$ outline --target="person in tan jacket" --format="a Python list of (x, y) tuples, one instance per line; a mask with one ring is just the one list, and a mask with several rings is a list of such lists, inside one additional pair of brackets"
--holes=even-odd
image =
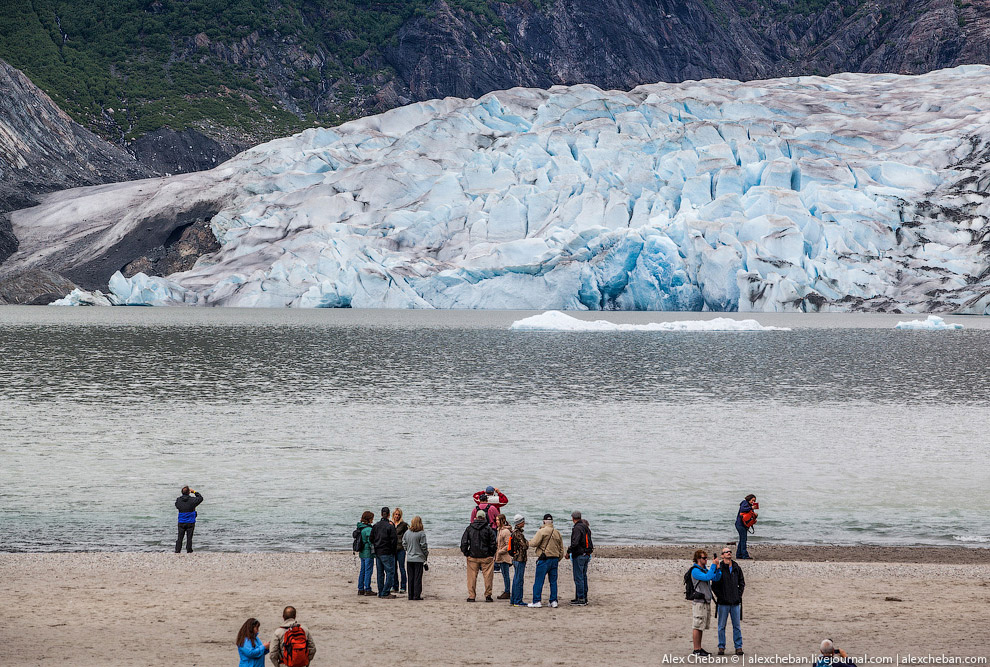
[(510, 599), (510, 583), (512, 558), (508, 551), (509, 540), (512, 532), (507, 517), (503, 514), (499, 514), (496, 518), (497, 540), (497, 548), (494, 568), (502, 574), (504, 586), (504, 592), (499, 595), (497, 599), (502, 600)]
[[(292, 664), (309, 664), (312, 660), (316, 653), (316, 646), (309, 631), (296, 621), (296, 609), (288, 605), (283, 611), (283, 623), (276, 631), (273, 639), (270, 645), (271, 649), (269, 654), (271, 661), (274, 665), (279, 666), (291, 661)], [(307, 657), (303, 660), (290, 655), (294, 652), (305, 651)]]
[(543, 606), (541, 602), (544, 578), (549, 578), (550, 594), (549, 607), (554, 608), (558, 607), (557, 588), (557, 578), (559, 561), (565, 553), (561, 534), (554, 528), (552, 515), (548, 513), (544, 515), (543, 525), (529, 542), (529, 546), (534, 549), (537, 560), (533, 591), (533, 601), (528, 606), (532, 608), (539, 608)]

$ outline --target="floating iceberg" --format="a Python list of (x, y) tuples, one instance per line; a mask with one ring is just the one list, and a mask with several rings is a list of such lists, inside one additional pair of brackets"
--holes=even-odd
[(221, 249), (186, 271), (164, 277), (115, 275), (109, 287), (118, 302), (154, 305), (731, 311), (813, 311), (872, 310), (989, 312), (990, 288), (986, 243), (990, 236), (990, 67), (973, 65), (916, 76), (853, 74), (744, 82), (718, 80), (641, 86), (627, 92), (603, 91), (591, 85), (499, 91), (475, 100), (450, 98), (414, 104), (331, 128), (318, 128), (253, 148), (209, 172), (62, 193), (44, 205), (14, 215), (21, 250), (7, 262), (13, 270), (113, 252), (122, 236), (141, 233), (156, 220), (188, 218), (208, 210)]
[(52, 306), (109, 306), (114, 305), (108, 297), (100, 291), (95, 291), (91, 292), (78, 288), (74, 288), (68, 295), (49, 304)]
[(516, 321), (511, 325), (511, 329), (522, 331), (560, 331), (583, 332), (702, 332), (757, 331), (790, 331), (790, 329), (761, 325), (754, 319), (737, 320), (726, 318), (714, 318), (710, 320), (694, 320), (638, 324), (616, 323), (603, 320), (588, 321), (579, 319), (558, 311), (547, 312)]
[(954, 323), (946, 323), (943, 318), (935, 315), (930, 315), (924, 320), (916, 320), (900, 322), (895, 326), (896, 329), (905, 330), (921, 330), (930, 331), (959, 330), (964, 328), (962, 324)]

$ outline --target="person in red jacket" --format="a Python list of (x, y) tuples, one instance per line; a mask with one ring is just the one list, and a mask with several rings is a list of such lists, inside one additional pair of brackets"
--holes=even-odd
[[(487, 502), (499, 509), (505, 506), (508, 502), (508, 498), (496, 488), (492, 486), (488, 486), (484, 491), (480, 491), (472, 495), (476, 505), (482, 502)], [(481, 498), (482, 495), (486, 496), (486, 500), (482, 501)]]

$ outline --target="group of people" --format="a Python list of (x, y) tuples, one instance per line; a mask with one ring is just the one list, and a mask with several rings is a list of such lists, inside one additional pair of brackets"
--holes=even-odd
[[(470, 520), (461, 537), (460, 548), (466, 559), (467, 581), (467, 602), (476, 602), (478, 573), (483, 577), (485, 602), (493, 602), (494, 572), (501, 573), (504, 589), (497, 599), (508, 600), (512, 607), (542, 608), (544, 585), (549, 584), (548, 606), (558, 608), (558, 570), (561, 559), (571, 560), (575, 594), (569, 604), (579, 606), (588, 605), (588, 566), (595, 548), (589, 523), (578, 510), (571, 513), (571, 532), (567, 547), (549, 512), (531, 538), (526, 538), (526, 516), (517, 512), (510, 522), (503, 510), (509, 499), (498, 489), (491, 486), (474, 494)], [(401, 508), (382, 507), (378, 522), (371, 511), (364, 511), (352, 535), (353, 549), (361, 559), (356, 594), (391, 599), (405, 593), (409, 600), (423, 600), (423, 572), (428, 570), (429, 549), (423, 521), (418, 515), (406, 524)], [(726, 627), (731, 620), (735, 655), (744, 654), (741, 626), (745, 576), (728, 545), (711, 561), (703, 548), (694, 552), (691, 568), (685, 575), (685, 597), (692, 602), (693, 655), (711, 656), (701, 645), (704, 630), (710, 629), (713, 602), (718, 630), (718, 656), (726, 653)], [(258, 640), (259, 622), (252, 618), (247, 620), (236, 638), (243, 665), (262, 665), (264, 655), (271, 654), (274, 665), (308, 664), (316, 648), (308, 632), (295, 621), (295, 609), (287, 606), (283, 613), (284, 624), (277, 629), (272, 643)], [(178, 513), (178, 535), (175, 550), (179, 554), (184, 539), (187, 552), (191, 552), (198, 505), (204, 500), (201, 494), (185, 485), (175, 503)], [(739, 537), (736, 559), (750, 559), (746, 538), (756, 521), (759, 505), (754, 494), (747, 495), (740, 505), (735, 524)], [(536, 560), (531, 602), (524, 601), (524, 578), (529, 560)], [(377, 572), (377, 593), (372, 587), (372, 574)], [(829, 664), (844, 664), (828, 653)], [(822, 644), (823, 657), (831, 644), (828, 640)]]

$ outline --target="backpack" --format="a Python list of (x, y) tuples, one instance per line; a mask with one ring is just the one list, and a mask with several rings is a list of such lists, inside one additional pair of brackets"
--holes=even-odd
[(750, 532), (754, 532), (753, 529), (757, 520), (757, 514), (752, 511), (747, 512), (743, 512), (740, 517), (741, 522), (745, 528), (750, 529)]
[(361, 528), (357, 528), (353, 531), (352, 536), (353, 540), (352, 549), (355, 553), (359, 553), (363, 548), (363, 532)]
[(696, 591), (692, 575), (695, 566), (694, 565), (684, 574), (685, 596), (686, 600), (692, 601), (704, 599), (704, 595)]
[(304, 667), (309, 665), (308, 645), (306, 633), (300, 625), (295, 625), (286, 629), (281, 641), (281, 653), (282, 663), (288, 667)]

